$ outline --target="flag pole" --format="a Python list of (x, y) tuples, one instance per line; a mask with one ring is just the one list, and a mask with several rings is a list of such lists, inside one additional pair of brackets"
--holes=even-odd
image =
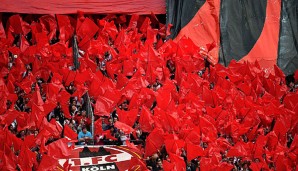
[(78, 61), (79, 54), (79, 50), (77, 42), (77, 37), (75, 34), (73, 37), (73, 47), (72, 45), (73, 49), (73, 56), (74, 70), (78, 70), (79, 68), (79, 59)]
[(90, 130), (93, 138), (93, 145), (94, 143), (94, 136), (95, 138), (94, 133), (94, 115), (91, 104), (90, 97), (88, 92), (86, 92), (87, 100), (87, 112), (89, 116), (90, 118), (91, 116), (91, 126)]

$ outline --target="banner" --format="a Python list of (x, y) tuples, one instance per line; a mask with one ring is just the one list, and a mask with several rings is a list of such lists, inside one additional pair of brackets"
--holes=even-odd
[(167, 0), (167, 24), (173, 24), (171, 36), (177, 41), (184, 37), (188, 37), (192, 39), (195, 44), (205, 50), (209, 61), (213, 64), (220, 63), (228, 66), (232, 60), (253, 62), (258, 61), (261, 67), (273, 71), (273, 66), (278, 65), (286, 75), (293, 74), (298, 67), (298, 23), (298, 1), (292, 0), (240, 0), (233, 1), (225, 0), (199, 0), (175, 1)]
[(128, 1), (122, 0), (106, 0), (94, 1), (72, 0), (63, 0), (62, 2), (59, 0), (37, 1), (27, 0), (13, 0), (15, 1), (7, 0), (1, 0), (0, 12), (8, 12), (33, 14), (71, 14), (76, 13), (79, 11), (84, 11), (85, 13), (100, 14), (109, 14), (114, 13), (121, 14), (151, 14), (152, 12), (155, 14), (165, 14), (166, 10), (165, 4), (165, 0), (152, 0), (148, 1), (138, 0), (132, 0)]
[[(71, 155), (66, 159), (60, 159), (58, 168), (55, 170), (63, 170), (67, 164), (69, 171), (99, 171), (103, 170), (108, 171), (118, 171), (127, 170), (131, 168), (131, 161), (137, 158), (139, 159), (141, 158), (139, 154), (135, 152), (131, 151), (131, 150), (124, 146), (83, 146), (79, 147), (79, 146), (73, 150)], [(134, 163), (137, 165), (139, 163)]]

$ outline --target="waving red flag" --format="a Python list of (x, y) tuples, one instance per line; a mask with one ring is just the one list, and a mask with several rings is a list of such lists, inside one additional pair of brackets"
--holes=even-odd
[(109, 140), (113, 140), (117, 141), (118, 139), (111, 135), (111, 131), (109, 130), (105, 131), (103, 131), (103, 135), (105, 135), (105, 138)]
[(48, 100), (55, 102), (57, 99), (57, 97), (59, 93), (61, 87), (56, 85), (57, 84), (51, 83), (49, 83), (45, 85), (45, 90), (47, 93), (46, 92), (47, 96), (46, 95), (47, 99)]
[(32, 99), (31, 97), (32, 102), (36, 104), (38, 106), (42, 106), (44, 103), (43, 99), (42, 99), (39, 86), (36, 84), (35, 89), (36, 89), (34, 93), (33, 94)]
[(248, 156), (248, 152), (245, 147), (246, 144), (243, 142), (239, 142), (234, 145), (236, 146), (231, 147), (229, 151), (228, 152), (227, 156), (230, 157), (246, 157)]
[(166, 111), (172, 100), (172, 94), (170, 90), (164, 89), (162, 88), (158, 90), (156, 94), (155, 92), (156, 102), (157, 100), (157, 106)]
[(218, 164), (220, 162), (214, 157), (211, 158), (207, 157), (202, 157), (200, 161), (200, 169), (203, 170), (214, 170)]
[(76, 32), (78, 36), (80, 44), (79, 42), (78, 46), (81, 48), (79, 49), (87, 50), (87, 46), (86, 46), (97, 32), (99, 28), (98, 27), (91, 19), (87, 18), (85, 18), (83, 22), (79, 26), (77, 21), (77, 28)]
[(48, 155), (53, 157), (55, 159), (60, 159), (71, 155), (72, 149), (72, 145), (70, 148), (68, 144), (69, 142), (70, 141), (65, 138), (61, 138), (63, 139), (60, 139), (48, 145)]
[(114, 126), (119, 129), (123, 131), (124, 133), (129, 134), (135, 131), (134, 130), (134, 129), (126, 124), (118, 121), (114, 123)]
[(23, 142), (22, 139), (21, 139), (17, 137), (9, 131), (8, 130), (4, 130), (6, 131), (6, 135), (5, 140), (7, 145), (9, 145), (9, 147), (13, 147), (15, 151), (21, 150), (22, 146), (23, 146)]
[(235, 167), (233, 165), (225, 162), (221, 162), (218, 166), (217, 169), (223, 171), (230, 171)]
[[(296, 93), (297, 94), (291, 93), (287, 94), (284, 98), (283, 102), (284, 102), (285, 107), (297, 113), (298, 113), (298, 94)], [(297, 72), (298, 74), (298, 71)]]
[(168, 139), (166, 140), (165, 141), (165, 146), (168, 153), (171, 153), (179, 155), (181, 153), (181, 149), (185, 146), (185, 142), (182, 140)]
[(148, 108), (146, 106), (142, 106), (142, 109), (141, 114), (139, 119), (140, 129), (141, 127), (142, 131), (147, 132), (151, 132), (153, 129), (154, 120), (152, 119), (152, 115)]
[(57, 20), (59, 28), (59, 33), (60, 31), (59, 38), (62, 42), (66, 42), (73, 36), (74, 30), (74, 26), (73, 28), (72, 24), (74, 21), (74, 19), (69, 16), (65, 15), (56, 15)]
[(22, 20), (23, 19), (19, 16), (21, 15), (14, 15), (10, 17), (8, 23), (9, 21), (9, 31), (14, 33), (15, 34), (21, 34), (25, 35), (29, 33), (30, 32), (30, 28), (29, 24)]
[[(0, 160), (1, 158), (0, 169), (3, 170), (16, 170), (17, 163), (14, 161), (12, 157), (10, 157), (10, 155), (5, 154), (1, 154), (1, 151), (0, 153), (1, 157)], [(15, 155), (13, 154), (11, 153), (11, 155)]]
[(39, 163), (38, 171), (53, 170), (55, 170), (57, 168), (58, 164), (58, 160), (48, 155), (43, 155), (42, 158), (40, 165)]
[(0, 14), (0, 38), (6, 38), (6, 34), (3, 26), (2, 19), (2, 14)]
[(132, 143), (134, 142), (130, 143), (129, 140), (126, 140), (126, 146), (136, 152), (140, 154), (141, 154), (141, 153), (140, 149), (136, 148), (138, 147), (134, 145), (136, 144)]
[(46, 130), (52, 135), (55, 137), (60, 137), (61, 133), (61, 130), (63, 129), (57, 129), (57, 128), (56, 124), (51, 124), (53, 123), (48, 122), (46, 118), (43, 118), (42, 124), (41, 125), (40, 130)]
[(65, 137), (71, 140), (77, 140), (78, 136), (78, 134), (72, 130), (69, 126), (70, 125), (65, 124), (67, 125), (64, 125), (64, 137)]
[(130, 167), (129, 171), (135, 171), (140, 170), (145, 171), (149, 171), (149, 170), (144, 162), (145, 161), (141, 161), (143, 160), (135, 157), (133, 157), (130, 162)]
[(175, 164), (173, 163), (168, 162), (167, 160), (163, 160), (163, 167), (165, 171), (173, 171), (175, 166)]
[(26, 171), (32, 170), (33, 164), (37, 162), (36, 159), (36, 153), (32, 152), (29, 148), (24, 145), (23, 145), (21, 149), (20, 153), (18, 157), (18, 162), (21, 170), (25, 170)]
[(118, 109), (117, 108), (117, 112), (119, 120), (120, 121), (132, 127), (134, 124), (137, 118), (138, 113), (138, 109), (132, 109), (127, 111)]
[(27, 147), (31, 149), (32, 148), (36, 146), (35, 141), (36, 141), (35, 136), (36, 135), (27, 135), (24, 139), (24, 143)]
[(174, 164), (175, 165), (173, 170), (176, 171), (185, 171), (186, 169), (186, 165), (182, 157), (179, 156), (175, 154), (169, 153), (169, 156), (172, 164), (173, 162)]
[(122, 89), (123, 88), (128, 84), (129, 80), (124, 74), (118, 74), (117, 79), (117, 84), (116, 88), (118, 89)]
[(187, 143), (187, 148), (186, 146), (187, 154), (187, 160), (190, 161), (199, 156), (204, 156), (205, 154), (202, 148), (203, 147), (201, 147), (197, 145), (195, 145), (191, 143)]
[(102, 121), (103, 120), (99, 119), (95, 121), (94, 124), (94, 133), (95, 135), (93, 136), (100, 135), (103, 133), (102, 126)]
[(184, 140), (187, 142), (192, 142), (193, 144), (200, 145), (201, 141), (200, 142), (201, 136), (201, 132), (200, 128), (196, 126), (197, 127), (195, 127), (190, 131), (185, 132), (186, 134)]
[(41, 25), (43, 29), (43, 31), (47, 32), (48, 35), (48, 39), (51, 40), (52, 40), (55, 35), (56, 37), (57, 23), (55, 17), (51, 15), (45, 15), (39, 18)]
[(112, 100), (103, 96), (99, 96), (97, 99), (97, 100), (95, 104), (94, 114), (96, 115), (103, 116), (110, 116), (110, 114), (114, 108), (115, 102)]
[(294, 74), (295, 83), (296, 82), (298, 82), (298, 70), (296, 70)]
[(58, 101), (60, 104), (63, 112), (66, 118), (71, 118), (71, 117), (68, 106), (69, 104), (69, 100), (71, 96), (66, 90), (62, 90), (62, 92), (61, 90), (58, 96)]
[(98, 30), (98, 26), (90, 19), (86, 17), (79, 27), (76, 32), (80, 40), (84, 39), (86, 37), (89, 39), (93, 37), (96, 33)]
[(164, 132), (160, 129), (155, 128), (149, 135), (146, 140), (145, 153), (145, 157), (151, 156), (152, 154), (156, 153), (163, 144), (164, 142), (163, 133)]
[(102, 33), (105, 33), (111, 37), (113, 41), (116, 39), (118, 32), (116, 25), (115, 26), (114, 21), (108, 22), (104, 20), (100, 20), (99, 23), (102, 27), (103, 25)]
[(10, 110), (6, 111), (6, 113), (2, 115), (0, 115), (0, 120), (2, 124), (9, 125), (17, 118), (20, 112), (19, 112), (15, 110)]

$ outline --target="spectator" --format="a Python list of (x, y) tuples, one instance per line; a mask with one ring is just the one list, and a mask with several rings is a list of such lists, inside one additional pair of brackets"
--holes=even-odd
[(83, 145), (91, 143), (90, 142), (91, 139), (92, 141), (92, 136), (90, 132), (86, 130), (88, 129), (86, 127), (82, 127), (82, 131), (80, 133), (79, 131), (78, 137), (79, 145)]

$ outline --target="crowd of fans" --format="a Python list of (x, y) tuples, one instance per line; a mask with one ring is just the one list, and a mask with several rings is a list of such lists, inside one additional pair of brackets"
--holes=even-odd
[[(130, 100), (123, 101), (105, 115), (94, 115), (94, 122), (100, 123), (100, 127), (95, 128), (94, 133), (92, 130), (94, 126), (92, 123), (92, 117), (96, 104), (96, 100), (86, 94), (80, 96), (74, 95), (78, 89), (74, 81), (70, 81), (69, 85), (63, 84), (63, 88), (72, 96), (64, 101), (56, 102), (54, 110), (50, 111), (46, 116), (47, 121), (56, 127), (57, 130), (61, 130), (61, 135), (50, 137), (45, 144), (45, 146), (61, 138), (66, 137), (63, 131), (66, 125), (78, 135), (76, 145), (83, 145), (93, 144), (98, 145), (129, 145), (126, 143), (133, 143), (143, 152), (146, 147), (146, 140), (150, 133), (143, 130), (139, 122), (142, 108), (139, 108), (137, 116), (132, 127), (136, 133), (128, 133), (115, 126), (116, 121), (122, 122), (119, 118), (117, 111), (121, 110), (124, 111), (129, 111)], [(43, 86), (51, 82), (53, 78), (52, 72), (47, 81), (37, 76), (28, 91), (14, 83), (14, 93), (18, 96), (14, 104), (9, 100), (7, 100), (6, 109), (13, 109), (20, 112), (31, 113), (32, 111), (29, 94), (36, 92), (40, 93), (42, 103), (46, 102), (49, 95)], [(172, 163), (165, 145), (163, 144), (156, 153), (144, 159), (147, 169), (155, 171), (164, 170), (165, 163)], [(221, 151), (221, 163), (226, 163), (232, 166), (231, 170), (239, 170), (244, 171), (251, 170), (250, 166), (252, 161), (246, 159), (242, 157), (227, 157), (228, 151)], [(27, 127), (17, 122), (17, 119), (13, 119), (12, 123), (8, 127), (9, 131), (18, 138), (24, 141), (26, 136), (33, 135), (36, 139), (42, 130), (29, 128), (21, 129), (23, 127)], [(96, 57), (96, 71), (100, 71), (104, 77), (113, 81), (117, 82), (117, 75), (111, 76), (106, 66), (113, 58), (113, 54), (107, 51), (103, 54), (103, 58), (100, 60)], [(187, 157), (187, 150), (182, 146), (177, 153), (184, 160), (187, 171), (192, 171), (201, 170), (201, 157), (199, 156), (190, 160)], [(175, 93), (182, 91), (176, 80), (178, 76), (176, 70), (177, 70), (175, 62), (171, 60), (166, 60), (166, 69), (169, 74), (167, 79), (173, 80), (175, 84)], [(286, 79), (288, 88), (287, 92), (297, 92), (298, 85), (293, 76), (288, 76)], [(210, 65), (205, 57), (203, 69), (195, 73), (202, 78), (210, 75)], [(160, 80), (156, 79), (156, 81), (147, 85), (147, 89), (155, 93), (164, 86)], [(25, 65), (25, 71), (21, 74), (23, 80), (33, 77), (32, 72), (34, 67), (31, 62), (30, 64)], [(217, 138), (225, 139), (231, 147), (235, 145), (234, 139), (230, 135), (217, 132)], [(35, 145), (30, 150), (37, 153), (37, 161), (40, 162), (43, 155), (40, 151), (42, 145)], [(263, 125), (257, 128), (263, 131), (258, 135), (266, 135), (273, 131), (273, 127)], [(8, 70), (17, 64), (15, 64), (17, 57), (9, 53)], [(286, 142), (289, 149), (294, 139), (291, 133), (287, 133)], [(158, 102), (155, 99), (149, 107), (149, 111), (153, 114)], [(204, 150), (208, 149), (208, 143), (200, 140), (200, 147)], [(276, 169), (273, 162), (269, 161), (267, 167), (272, 170)], [(240, 137), (242, 142), (248, 142), (248, 136), (245, 134)], [(257, 163), (261, 160), (267, 160), (266, 156), (262, 159), (256, 158), (253, 162)], [(208, 86), (211, 90), (216, 86), (212, 83)], [(17, 40), (13, 45), (19, 47), (19, 43)], [(130, 79), (133, 76), (126, 76), (126, 79)], [(13, 151), (17, 156), (19, 151)], [(202, 113), (206, 113), (206, 109), (204, 108)], [(7, 79), (9, 73), (3, 78)], [(229, 81), (231, 78), (224, 78)], [(109, 40), (111, 47), (113, 44)], [(132, 70), (135, 74), (136, 69)], [(173, 135), (177, 132), (172, 131)], [(271, 124), (274, 125), (274, 119)], [(255, 143), (255, 139), (251, 142)], [(145, 39), (143, 36), (141, 39)], [(100, 131), (95, 129), (101, 129)]]

